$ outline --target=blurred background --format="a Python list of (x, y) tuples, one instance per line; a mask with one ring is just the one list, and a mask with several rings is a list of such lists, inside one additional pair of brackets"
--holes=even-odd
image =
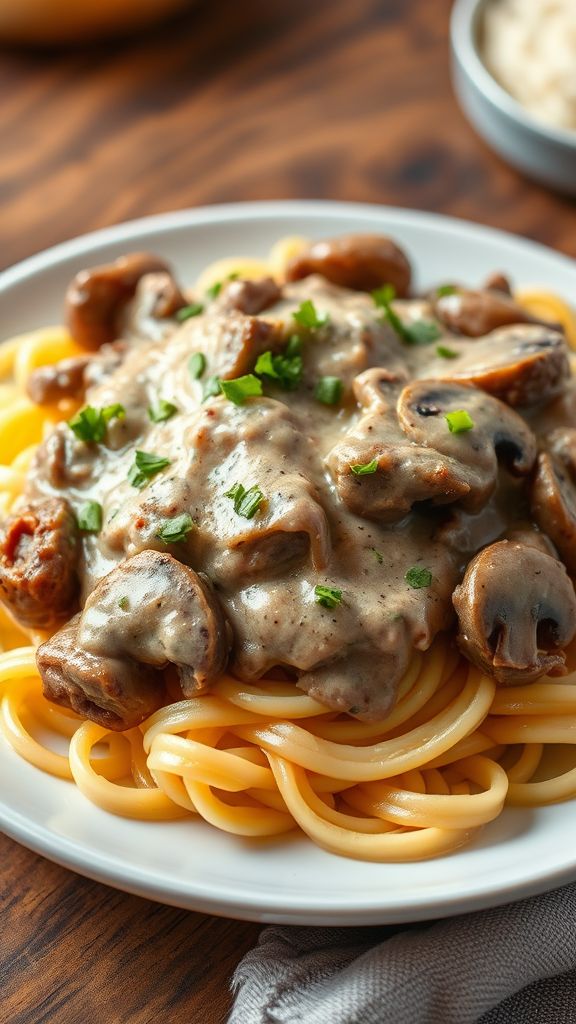
[(129, 218), (199, 204), (263, 198), (320, 198), (362, 200), (444, 212), (520, 232), (574, 254), (573, 202), (525, 180), (493, 154), (477, 136), (458, 107), (450, 85), (448, 31), (451, 0), (293, 0), (289, 3), (257, 0), (89, 0), (0, 0), (0, 267), (76, 234)]

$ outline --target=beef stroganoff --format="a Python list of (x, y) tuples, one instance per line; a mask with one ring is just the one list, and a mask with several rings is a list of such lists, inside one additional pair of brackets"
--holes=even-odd
[(278, 243), (268, 263), (228, 259), (207, 269), (193, 291), (186, 293), (162, 259), (140, 252), (77, 274), (66, 295), (67, 329), (51, 329), (7, 342), (0, 354), (6, 410), (0, 424), (4, 526), (0, 549), (2, 733), (21, 755), (45, 770), (74, 780), (85, 795), (114, 813), (158, 819), (197, 814), (237, 835), (275, 835), (299, 826), (318, 844), (337, 853), (373, 860), (413, 860), (456, 849), (508, 802), (534, 804), (567, 798), (576, 791), (576, 769), (554, 767), (554, 747), (569, 742), (576, 695), (570, 648), (576, 629), (576, 602), (571, 576), (576, 570), (576, 425), (569, 345), (574, 339), (574, 315), (553, 293), (513, 294), (508, 278), (498, 272), (477, 288), (441, 281), (424, 296), (412, 297), (410, 260), (394, 241), (377, 236), (352, 236), (317, 243), (294, 239)]

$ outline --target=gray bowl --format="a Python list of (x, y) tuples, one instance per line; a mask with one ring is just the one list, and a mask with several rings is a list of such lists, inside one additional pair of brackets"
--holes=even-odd
[(456, 0), (452, 10), (450, 32), (451, 38), (453, 86), (463, 110), (478, 132), (492, 148), (514, 167), (540, 182), (566, 193), (576, 196), (576, 132), (548, 126), (538, 121), (501, 87), (487, 69), (480, 56), (478, 42), (483, 10), (488, 0)]

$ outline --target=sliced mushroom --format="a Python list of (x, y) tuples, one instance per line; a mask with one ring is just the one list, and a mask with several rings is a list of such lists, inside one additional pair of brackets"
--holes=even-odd
[(83, 649), (91, 654), (116, 658), (127, 658), (160, 669), (172, 664), (176, 666), (184, 696), (191, 696), (205, 691), (224, 669), (230, 648), (231, 636), (219, 602), (208, 580), (167, 553), (147, 550), (125, 560), (99, 582), (87, 599), (79, 624), (78, 639)]
[[(430, 295), (436, 317), (451, 331), (469, 337), (481, 337), (501, 327), (514, 324), (531, 323), (542, 323), (517, 303), (504, 285), (508, 285), (507, 280), (498, 275), (496, 279), (489, 278), (484, 288), (477, 290), (458, 288), (448, 294), (436, 291)], [(544, 324), (549, 327), (554, 325)]]
[(491, 545), (479, 553), (469, 564), (462, 582), (454, 592), (453, 601), (459, 620), (458, 645), (467, 658), (502, 684), (511, 685), (532, 681), (545, 674), (562, 672), (565, 660), (564, 650), (576, 633), (576, 599), (573, 586), (562, 563), (548, 554), (531, 546), (504, 540)]
[(519, 525), (507, 531), (503, 539), (539, 550), (555, 558), (558, 556), (557, 550), (546, 534), (536, 529), (532, 526), (528, 524)]
[(218, 298), (218, 307), (227, 312), (235, 310), (244, 314), (254, 316), (271, 307), (282, 298), (282, 290), (272, 277), (268, 277), (257, 280), (232, 280), (225, 284)]
[[(468, 512), (482, 507), (494, 485), (498, 458), (502, 461), (513, 476), (529, 475), (536, 458), (536, 439), (524, 419), (502, 402), (473, 387), (434, 381), (415, 381), (402, 390), (397, 406), (399, 423), (410, 441), (428, 446), (440, 453), (455, 459), (478, 473), (479, 477), (486, 478), (487, 493), (471, 496), (472, 502), (468, 504)], [(446, 418), (459, 411), (465, 411), (471, 419), (471, 428), (451, 430), (451, 422)]]
[(43, 693), (48, 700), (68, 708), (108, 729), (124, 730), (137, 726), (165, 702), (166, 696), (163, 677), (160, 671), (131, 659), (90, 653), (81, 646), (78, 635), (81, 615), (77, 615), (37, 650), (37, 663), (43, 684)]
[[(227, 314), (211, 316), (203, 326), (199, 339), (199, 348), (209, 354), (209, 373), (224, 379), (231, 379), (251, 372), (259, 355), (267, 350), (278, 351), (286, 342), (281, 324), (267, 321), (238, 312), (232, 312)], [(194, 324), (190, 329), (196, 331)]]
[(79, 584), (77, 570), (79, 551), (78, 529), (72, 510), (67, 502), (58, 497), (31, 502), (9, 518), (0, 541), (0, 598), (5, 602), (19, 622), (28, 627), (45, 629), (52, 628), (73, 612), (77, 602)]
[(174, 329), (173, 316), (189, 303), (171, 273), (162, 271), (144, 274), (137, 283), (133, 298), (123, 306), (118, 315), (116, 325), (122, 334), (135, 334), (139, 337), (154, 340), (161, 339)]
[(569, 466), (557, 456), (544, 452), (539, 455), (531, 492), (531, 507), (533, 518), (540, 528), (553, 542), (571, 575), (576, 575), (576, 486), (575, 467)]
[(449, 364), (443, 363), (437, 375), (443, 379), (460, 381), (472, 384), (514, 407), (546, 403), (563, 391), (570, 374), (567, 346), (561, 335), (555, 331), (533, 326), (521, 326), (498, 330), (468, 348)]
[[(427, 501), (435, 505), (443, 505), (458, 501), (468, 501), (474, 481), (457, 461), (443, 457), (432, 449), (407, 443), (390, 420), (390, 427), (379, 425), (373, 442), (353, 439), (335, 446), (326, 459), (341, 499), (348, 508), (357, 515), (385, 522), (396, 522), (410, 512), (416, 503)], [(360, 467), (371, 466), (376, 462), (376, 469), (364, 474), (357, 472)]]
[[(427, 501), (436, 506), (457, 502), (468, 512), (477, 512), (484, 506), (496, 487), (499, 458), (504, 461), (513, 475), (524, 476), (530, 472), (536, 456), (536, 443), (532, 432), (520, 417), (501, 402), (473, 388), (433, 381), (417, 381), (403, 389), (394, 407), (399, 388), (398, 377), (379, 370), (369, 370), (359, 378), (355, 392), (370, 402), (368, 410), (343, 441), (333, 448), (326, 459), (342, 500), (355, 514), (393, 523), (409, 512), (415, 503)], [(464, 409), (473, 417), (474, 429), (457, 434), (451, 433), (445, 414)]]
[(488, 276), (484, 283), (483, 288), (485, 290), (491, 290), (499, 292), (511, 297), (513, 293), (510, 280), (507, 275), (499, 271), (495, 271)]
[(73, 337), (81, 347), (93, 351), (98, 349), (104, 344), (114, 341), (118, 333), (118, 319), (124, 306), (134, 295), (139, 281), (144, 275), (158, 272), (169, 273), (169, 267), (164, 261), (149, 253), (136, 253), (118, 258), (115, 262), (80, 271), (71, 283), (66, 294), (66, 310), (68, 326)]
[(405, 297), (409, 291), (411, 279), (411, 267), (403, 251), (389, 237), (374, 235), (349, 235), (312, 243), (289, 262), (286, 272), (287, 281), (295, 281), (315, 274), (319, 274), (338, 286), (363, 291), (371, 291), (387, 283), (393, 286), (398, 296)]
[(82, 399), (85, 391), (85, 371), (90, 361), (90, 357), (86, 356), (67, 358), (52, 365), (40, 367), (32, 372), (26, 383), (26, 389), (29, 396), (34, 403), (41, 405), (55, 403), (64, 398)]

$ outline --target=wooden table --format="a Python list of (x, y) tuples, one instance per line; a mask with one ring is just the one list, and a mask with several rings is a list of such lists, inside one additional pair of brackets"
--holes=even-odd
[[(363, 200), (444, 212), (512, 230), (576, 255), (575, 204), (528, 183), (494, 157), (476, 137), (456, 106), (449, 84), (447, 26), (450, 0), (296, 0), (285, 4), (259, 0), (198, 3), (190, 13), (140, 38), (72, 52), (0, 52), (0, 267), (71, 236), (132, 217), (204, 203), (282, 197)], [(228, 979), (239, 958), (256, 940), (260, 927), (167, 908), (117, 892), (62, 870), (4, 838), (0, 840), (3, 898), (0, 925), (0, 1019), (15, 1024), (76, 1024), (87, 1019), (104, 1024), (218, 1022), (225, 1020), (229, 1004)]]

